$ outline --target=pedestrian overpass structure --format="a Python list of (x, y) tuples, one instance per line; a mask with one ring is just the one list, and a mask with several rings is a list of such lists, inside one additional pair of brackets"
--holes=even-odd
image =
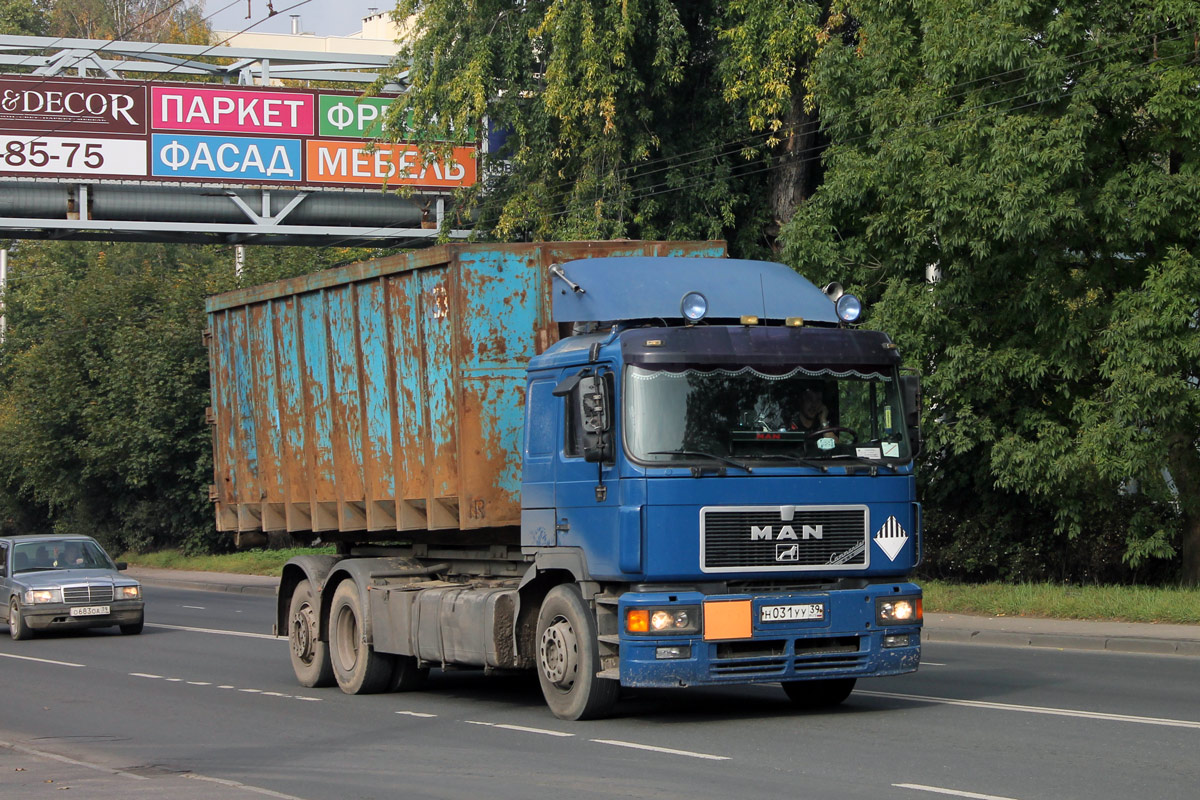
[[(383, 142), (382, 138), (420, 140), (419, 131), (405, 131), (402, 137), (382, 137), (385, 112), (404, 86), (388, 85), (364, 99), (391, 61), (391, 56), (43, 37), (0, 36), (0, 238), (154, 241), (255, 245), (409, 246), (443, 236), (466, 238), (470, 223), (453, 218), (453, 191), (478, 182), (485, 143), (474, 130), (444, 145), (432, 161), (414, 142)], [(311, 89), (312, 81), (339, 83), (348, 89)]]

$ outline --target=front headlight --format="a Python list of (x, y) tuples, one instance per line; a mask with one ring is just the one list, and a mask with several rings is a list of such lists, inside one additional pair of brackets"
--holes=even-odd
[(649, 634), (654, 635), (696, 633), (700, 631), (700, 609), (694, 605), (685, 607), (643, 608), (631, 608), (627, 610), (626, 623), (627, 632), (633, 634)]
[(921, 597), (893, 597), (891, 598), (880, 598), (876, 601), (877, 615), (877, 624), (882, 626), (891, 625), (917, 624), (923, 620), (923, 603)]
[(54, 589), (45, 589), (27, 590), (24, 594), (24, 602), (27, 604), (58, 603), (62, 603), (62, 596), (61, 589), (56, 588)]
[(140, 599), (140, 586), (118, 586), (115, 590), (116, 599), (125, 600), (133, 600)]

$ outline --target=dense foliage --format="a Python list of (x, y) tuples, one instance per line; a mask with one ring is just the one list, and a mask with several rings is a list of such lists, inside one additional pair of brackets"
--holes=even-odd
[(1195, 4), (1164, 2), (1070, 2), (1039, 6), (1010, 1), (904, 0), (889, 3), (847, 2), (826, 30), (809, 82), (831, 144), (822, 187), (786, 229), (787, 257), (809, 275), (846, 277), (876, 303), (874, 323), (895, 333), (909, 361), (923, 367), (929, 397), (925, 499), (935, 567), (948, 574), (996, 577), (1113, 578), (1180, 556), (1189, 580), (1200, 580), (1200, 392), (1196, 391), (1200, 359), (1200, 246), (1195, 233), (1200, 187), (1200, 72)]
[[(772, 168), (794, 146), (795, 116), (802, 113), (799, 61), (814, 46), (820, 5), (799, 0), (769, 3), (762, 0), (675, 2), (668, 0), (483, 0), (400, 0), (398, 16), (419, 13), (415, 37), (396, 60), (412, 87), (405, 100), (392, 106), (390, 127), (394, 138), (411, 138), (414, 129), (431, 142), (470, 128), (486, 117), (492, 128), (508, 138), (490, 158), (486, 182), (461, 200), (476, 207), (479, 231), (503, 238), (728, 238), (741, 254), (763, 253), (773, 244), (773, 225), (789, 217), (795, 202), (770, 203)], [(775, 25), (785, 26), (772, 39), (761, 39), (760, 32)]]
[[(421, 14), (392, 72), (412, 88), (391, 110), (390, 137), (423, 141), (431, 153), (487, 118), (496, 137), (479, 185), (458, 198), (480, 235), (501, 238), (727, 238), (735, 255), (761, 257), (773, 250), (817, 282), (838, 278), (868, 298), (872, 324), (889, 331), (926, 378), (922, 487), (930, 573), (956, 578), (1200, 581), (1200, 239), (1200, 14), (1185, 0), (1075, 0), (1042, 6), (1009, 0), (727, 0), (400, 0), (397, 15)], [(209, 248), (22, 243), (14, 254), (8, 304), (9, 333), (0, 360), (0, 525), (86, 526), (123, 546), (209, 543), (207, 393), (201, 339), (203, 294), (236, 285), (230, 251)], [(0, 31), (117, 36), (123, 24), (108, 8), (174, 19), (172, 37), (188, 38), (187, 6), (156, 0), (76, 3), (0, 0)], [(243, 283), (308, 272), (362, 253), (252, 248)]]

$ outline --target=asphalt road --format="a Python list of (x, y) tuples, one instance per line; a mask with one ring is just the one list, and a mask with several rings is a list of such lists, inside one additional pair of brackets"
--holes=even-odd
[(63, 797), (62, 789), (75, 788), (74, 797), (298, 798), (318, 800), (361, 798), (791, 798), (1010, 798), (1014, 800), (1140, 798), (1193, 800), (1200, 781), (1200, 662), (1189, 657), (927, 643), (924, 664), (916, 675), (863, 682), (842, 708), (817, 714), (792, 711), (779, 686), (636, 692), (624, 697), (613, 719), (583, 723), (557, 721), (543, 706), (535, 678), (488, 678), (473, 672), (436, 672), (420, 693), (350, 697), (335, 689), (306, 690), (293, 681), (285, 641), (268, 636), (274, 598), (148, 587), (147, 627), (140, 637), (105, 631), (0, 642), (0, 797)]

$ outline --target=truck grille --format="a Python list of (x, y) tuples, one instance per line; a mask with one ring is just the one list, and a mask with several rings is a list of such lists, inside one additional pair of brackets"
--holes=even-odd
[(69, 586), (63, 587), (63, 599), (66, 604), (77, 605), (86, 605), (100, 603), (111, 603), (114, 598), (114, 589), (111, 585), (95, 585)]
[(787, 641), (750, 642), (718, 644), (710, 668), (714, 676), (725, 678), (755, 678), (801, 676), (807, 673), (856, 673), (866, 668), (869, 654), (861, 649), (861, 638), (852, 636), (829, 638), (803, 638)]
[(761, 571), (792, 571), (866, 568), (868, 564), (868, 508), (864, 505), (848, 506), (785, 506), (705, 507), (700, 510), (701, 568), (704, 572), (729, 572), (750, 569)]

